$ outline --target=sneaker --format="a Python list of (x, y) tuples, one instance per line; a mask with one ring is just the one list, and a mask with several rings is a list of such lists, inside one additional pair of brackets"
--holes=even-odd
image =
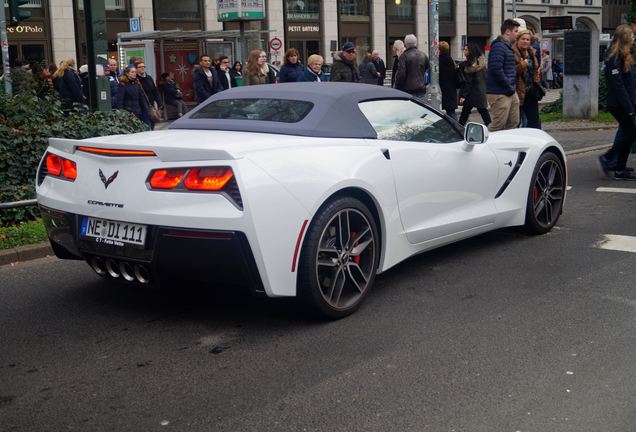
[(614, 179), (617, 180), (636, 180), (636, 175), (635, 175), (631, 172), (624, 170), (626, 171), (615, 171), (614, 175)]
[(608, 165), (607, 161), (604, 155), (602, 155), (598, 157), (597, 162), (598, 166), (604, 176), (609, 177), (609, 173), (610, 169)]

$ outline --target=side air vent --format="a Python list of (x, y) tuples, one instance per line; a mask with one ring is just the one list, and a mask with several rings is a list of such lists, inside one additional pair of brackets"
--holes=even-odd
[(495, 196), (495, 199), (500, 197), (502, 195), (514, 178), (519, 170), (526, 156), (526, 152), (520, 152), (517, 159), (516, 163), (513, 168), (510, 174)]

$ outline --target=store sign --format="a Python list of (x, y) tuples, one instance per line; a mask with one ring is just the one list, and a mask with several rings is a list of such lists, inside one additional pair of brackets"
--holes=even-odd
[(6, 27), (7, 33), (11, 34), (15, 33), (16, 34), (41, 34), (45, 32), (43, 26), (33, 25), (18, 25), (13, 27)]
[(288, 25), (288, 33), (320, 33), (320, 26), (316, 25)]
[(573, 29), (573, 25), (572, 16), (549, 16), (545, 17), (540, 17), (542, 31), (551, 30), (566, 30)]
[(217, 0), (218, 20), (221, 21), (246, 20), (260, 20), (265, 18), (265, 13), (264, 0)]

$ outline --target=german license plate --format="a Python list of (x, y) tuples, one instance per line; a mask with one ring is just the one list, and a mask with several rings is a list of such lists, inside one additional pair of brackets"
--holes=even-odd
[(82, 223), (80, 232), (82, 236), (94, 238), (97, 243), (110, 244), (108, 245), (122, 246), (126, 243), (141, 246), (145, 244), (147, 226), (139, 224), (89, 217), (84, 217)]

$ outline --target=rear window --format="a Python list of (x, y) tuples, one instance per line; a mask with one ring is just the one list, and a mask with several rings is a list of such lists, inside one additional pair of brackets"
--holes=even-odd
[(295, 123), (300, 121), (310, 112), (313, 107), (313, 103), (305, 101), (280, 99), (226, 99), (211, 102), (195, 113), (189, 118), (196, 119), (227, 119), (246, 120), (267, 121), (287, 123)]

